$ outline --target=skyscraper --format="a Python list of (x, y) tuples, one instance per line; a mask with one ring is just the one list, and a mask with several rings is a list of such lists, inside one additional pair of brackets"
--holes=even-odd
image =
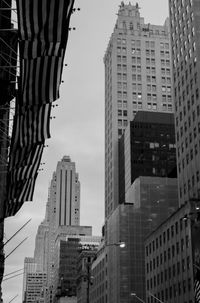
[(46, 219), (49, 225), (48, 255), (47, 268), (47, 276), (49, 292), (48, 293), (49, 297), (48, 302), (52, 302), (53, 287), (54, 281), (54, 274), (55, 270), (54, 266), (55, 258), (55, 246), (56, 232), (59, 227), (61, 229), (68, 225), (79, 226), (80, 218), (80, 183), (78, 179), (78, 175), (75, 168), (75, 163), (71, 161), (70, 156), (64, 156), (62, 160), (58, 162), (56, 170), (53, 174), (49, 190), (49, 194), (48, 199), (46, 210)]
[(174, 95), (175, 107), (175, 117), (176, 131), (177, 151), (178, 173), (179, 196), (180, 204), (182, 204), (190, 199), (199, 196), (200, 184), (200, 160), (199, 162), (200, 152), (199, 138), (200, 128), (200, 86), (200, 64), (200, 27), (199, 20), (200, 8), (199, 1), (195, 0), (169, 0), (170, 14), (171, 36), (173, 67)]
[[(71, 283), (73, 284), (73, 295), (76, 295), (76, 279), (75, 281), (76, 256), (73, 255), (74, 251), (71, 253), (72, 257), (67, 266), (65, 257), (68, 253), (67, 236), (73, 237), (74, 235), (83, 236), (83, 235), (92, 236), (92, 227), (88, 226), (80, 226), (80, 183), (76, 172), (75, 163), (71, 161), (70, 156), (64, 156), (61, 161), (58, 162), (56, 170), (53, 174), (48, 193), (48, 200), (46, 206), (46, 212), (44, 221), (39, 225), (37, 234), (36, 236), (34, 258), (26, 258), (29, 263), (34, 263), (34, 271), (28, 271), (29, 275), (25, 275), (24, 280), (27, 286), (30, 281), (30, 288), (34, 296), (38, 296), (38, 289), (34, 288), (34, 284), (37, 279), (40, 279), (39, 284), (42, 284), (42, 278), (43, 280), (43, 290), (41, 294), (46, 303), (50, 303), (55, 302), (59, 298), (60, 301), (63, 296), (70, 296), (72, 292), (59, 292), (62, 287)], [(68, 277), (70, 277), (72, 268), (74, 274), (70, 283)], [(56, 298), (57, 291), (59, 296)], [(77, 248), (77, 242), (74, 246)], [(78, 254), (78, 250), (76, 250), (76, 255)]]
[(62, 160), (58, 162), (56, 172), (56, 204), (57, 202), (56, 209), (56, 226), (67, 225), (80, 225), (80, 213), (79, 215), (80, 207), (80, 183), (78, 179), (78, 175), (75, 169), (75, 163), (71, 161), (70, 156), (64, 156)]
[(52, 301), (52, 287), (53, 283), (54, 265), (54, 256), (55, 240), (56, 220), (56, 174), (54, 171), (53, 175), (49, 189), (47, 205), (46, 206), (46, 213), (45, 217), (48, 223), (49, 227), (48, 244), (47, 265), (47, 281), (49, 290), (48, 293), (48, 302), (51, 303)]
[(109, 217), (118, 204), (118, 139), (122, 134), (128, 124), (133, 118), (138, 110), (173, 112), (171, 85), (171, 60), (169, 38), (169, 31), (168, 20), (161, 26), (145, 24), (143, 19), (140, 15), (138, 4), (134, 5), (130, 3), (126, 6), (122, 0), (119, 8), (117, 21), (109, 42), (104, 58), (105, 70), (105, 217)]

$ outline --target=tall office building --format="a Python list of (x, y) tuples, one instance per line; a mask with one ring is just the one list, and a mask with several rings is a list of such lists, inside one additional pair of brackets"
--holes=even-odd
[[(44, 221), (39, 225), (35, 242), (35, 247), (34, 258), (31, 258), (36, 267), (35, 271), (29, 277), (33, 283), (39, 273), (46, 279), (45, 282), (43, 294), (45, 303), (51, 303), (56, 300), (55, 295), (62, 273), (67, 271), (70, 268), (62, 267), (66, 260), (63, 260), (63, 254), (65, 247), (65, 242), (62, 246), (58, 240), (59, 239), (66, 239), (67, 235), (91, 235), (92, 231), (92, 227), (84, 227), (80, 226), (80, 183), (76, 171), (74, 162), (72, 162), (69, 156), (64, 156), (61, 161), (58, 162), (56, 170), (53, 174), (49, 189), (45, 217)], [(61, 260), (63, 261), (59, 264), (58, 255)], [(27, 277), (24, 277), (25, 281), (29, 281)]]
[(49, 302), (51, 303), (54, 280), (54, 262), (55, 242), (56, 232), (58, 228), (64, 226), (68, 225), (79, 226), (80, 218), (80, 183), (78, 179), (78, 175), (75, 168), (75, 163), (71, 161), (70, 156), (64, 156), (62, 160), (58, 162), (56, 170), (53, 175), (49, 189), (48, 201), (46, 208), (46, 219), (49, 225), (49, 241), (47, 267), (47, 275), (49, 291)]
[(45, 218), (47, 221), (49, 226), (48, 245), (47, 266), (47, 279), (48, 291), (47, 296), (48, 294), (48, 301), (46, 302), (52, 303), (52, 289), (54, 273), (54, 257), (55, 241), (56, 221), (56, 174), (54, 171), (53, 176), (50, 185), (49, 189), (47, 205), (46, 206), (46, 211)]
[(200, 152), (199, 138), (200, 128), (200, 63), (200, 25), (199, 20), (200, 8), (199, 1), (195, 0), (169, 0), (172, 53), (175, 109), (176, 132), (178, 171), (179, 195), (180, 205), (192, 198), (198, 197), (200, 189), (200, 160), (199, 162)]
[(78, 179), (78, 175), (75, 169), (75, 163), (71, 161), (70, 156), (64, 156), (62, 160), (58, 162), (56, 172), (56, 185), (57, 183), (56, 192), (56, 226), (67, 225), (80, 225), (80, 213), (79, 215), (80, 207), (80, 183)]
[(118, 13), (118, 16), (114, 30), (112, 34), (104, 57), (105, 71), (105, 215), (107, 219), (118, 204), (118, 139), (124, 131), (129, 121), (131, 121), (137, 111), (141, 110), (161, 112), (173, 112), (173, 108), (171, 86), (171, 61), (168, 20), (161, 26), (145, 24), (143, 19), (140, 15), (138, 4), (134, 5), (130, 3), (126, 6), (122, 0)]

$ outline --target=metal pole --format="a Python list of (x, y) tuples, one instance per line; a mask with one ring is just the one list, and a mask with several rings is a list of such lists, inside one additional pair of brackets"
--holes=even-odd
[(16, 11), (18, 9), (14, 8), (0, 8), (0, 11), (12, 11), (12, 10)]
[(145, 303), (145, 301), (144, 301), (134, 293), (131, 293), (131, 296), (136, 297), (140, 302)]
[(151, 296), (157, 300), (158, 301), (162, 303), (165, 303), (159, 299), (150, 292), (148, 290), (148, 292), (150, 295)]
[(18, 231), (14, 233), (13, 236), (12, 236), (7, 240), (3, 246), (4, 246), (10, 241), (24, 228), (31, 220), (30, 218), (21, 228), (17, 230)]
[(89, 285), (90, 287), (90, 265), (88, 261), (87, 266), (87, 303), (90, 303), (89, 293), (90, 289)]
[(9, 302), (10, 303), (17, 297), (18, 297), (18, 294), (12, 298)]
[(21, 241), (9, 254), (5, 256), (5, 259), (9, 257), (22, 243), (23, 245), (23, 241), (24, 242), (29, 238), (27, 237)]

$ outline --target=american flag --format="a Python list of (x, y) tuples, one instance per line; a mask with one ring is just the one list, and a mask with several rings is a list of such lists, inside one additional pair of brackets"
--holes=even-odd
[(62, 42), (50, 42), (34, 40), (32, 41), (26, 40), (22, 40), (19, 45), (20, 51), (20, 58), (25, 59), (33, 59), (38, 57), (53, 56), (62, 56), (64, 52), (64, 49), (62, 44), (60, 43)]
[(47, 104), (40, 106), (36, 106), (29, 108), (23, 112), (19, 112), (15, 115), (15, 119), (17, 119), (16, 125), (17, 124), (18, 125), (13, 135), (15, 139), (16, 143), (18, 143), (21, 147), (24, 146), (32, 145), (36, 143), (42, 143), (46, 140), (44, 139), (50, 138), (50, 120), (51, 108), (51, 104)]
[(74, 2), (74, 0), (16, 0), (18, 19), (18, 28), (20, 59), (20, 75), (18, 79), (18, 93), (16, 111), (11, 142), (7, 180), (7, 199), (5, 209), (5, 217), (13, 215), (17, 212), (25, 201), (31, 201), (33, 197), (34, 188), (42, 155), (45, 139), (50, 138), (50, 119), (51, 103), (59, 98), (59, 89), (61, 81), (62, 70), (66, 46), (67, 45), (69, 24)]
[(34, 189), (37, 176), (36, 174), (33, 178), (29, 179), (22, 180), (17, 182), (15, 182), (14, 186), (12, 186), (9, 192), (7, 203), (5, 205), (5, 217), (12, 216), (16, 214), (17, 212), (21, 207), (25, 201), (32, 201), (34, 190)]
[(195, 303), (200, 303), (200, 270), (196, 267), (195, 266), (195, 271), (196, 271), (195, 275), (194, 284), (195, 300)]
[[(8, 171), (8, 180), (10, 184), (12, 184), (16, 181), (18, 181), (31, 178), (35, 176), (37, 174), (39, 167), (43, 151), (43, 144), (39, 145), (38, 144), (34, 146), (33, 147), (27, 156), (26, 154), (26, 161), (22, 161), (24, 162), (20, 164), (17, 164)], [(16, 155), (20, 154), (21, 149), (19, 148), (20, 149), (16, 150)], [(12, 162), (16, 161), (14, 158)]]
[(36, 0), (16, 0), (18, 16), (19, 36), (19, 40), (30, 40), (32, 41), (36, 39), (40, 41), (53, 42), (62, 42), (63, 45), (66, 45), (68, 37), (68, 30), (71, 13), (73, 8), (74, 0)]
[(61, 81), (61, 76), (64, 57), (62, 56), (46, 56), (42, 57), (38, 57), (33, 59), (22, 59), (20, 69), (19, 88), (20, 88), (19, 93), (19, 104), (21, 107), (25, 106), (29, 107), (37, 104), (41, 104), (40, 105), (52, 102), (59, 98), (59, 89)]

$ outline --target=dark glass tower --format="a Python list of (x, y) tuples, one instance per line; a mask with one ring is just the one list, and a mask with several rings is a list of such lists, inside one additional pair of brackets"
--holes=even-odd
[(119, 141), (119, 202), (122, 203), (126, 201), (125, 194), (130, 187), (134, 180), (140, 176), (171, 177), (177, 177), (176, 168), (176, 154), (175, 139), (174, 114), (166, 113), (138, 111), (133, 121), (130, 122), (124, 134)]

